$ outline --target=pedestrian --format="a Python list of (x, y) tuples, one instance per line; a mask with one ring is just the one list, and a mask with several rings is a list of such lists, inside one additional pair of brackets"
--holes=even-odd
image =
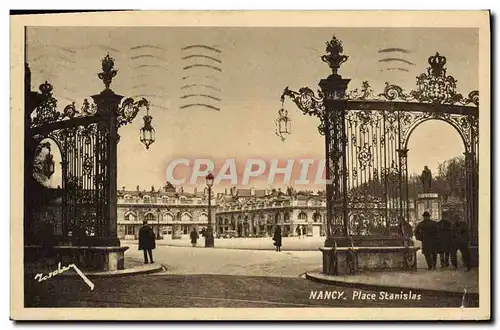
[(143, 250), (144, 256), (144, 263), (148, 265), (148, 254), (150, 263), (154, 263), (152, 254), (152, 250), (156, 248), (155, 241), (155, 235), (153, 229), (147, 225), (147, 220), (143, 220), (143, 225), (139, 231), (139, 250)]
[(299, 239), (301, 238), (301, 235), (302, 231), (300, 226), (297, 226), (296, 229), (297, 234)]
[(410, 223), (408, 221), (407, 222), (403, 216), (399, 216), (398, 218), (399, 220), (399, 224), (401, 233), (404, 239), (408, 243), (409, 247), (414, 245), (413, 238), (413, 229)]
[(467, 270), (471, 270), (471, 264), (469, 246), (469, 232), (468, 227), (466, 222), (461, 220), (456, 220), (452, 227), (452, 233), (451, 256), (451, 260), (452, 266), (456, 269), (458, 269), (457, 256), (457, 251), (460, 251), (461, 255), (462, 255), (463, 265)]
[(445, 268), (449, 267), (450, 263), (450, 257), (452, 241), (452, 226), (451, 222), (446, 219), (442, 219), (437, 223), (438, 229), (438, 235), (437, 239), (438, 245), (437, 244), (438, 251), (437, 251), (440, 257), (440, 262), (441, 268)]
[(424, 254), (429, 270), (433, 270), (436, 269), (437, 257), (437, 223), (430, 219), (430, 213), (426, 211), (422, 215), (424, 219), (417, 226), (415, 232), (416, 239), (422, 241), (422, 253)]
[(305, 225), (303, 225), (302, 228), (302, 236), (305, 238), (307, 235), (307, 229)]
[(191, 242), (192, 246), (195, 247), (196, 247), (197, 241), (199, 237), (198, 232), (197, 233), (196, 228), (193, 227), (193, 228), (190, 234)]
[(276, 226), (273, 237), (274, 244), (276, 248), (276, 252), (281, 252), (282, 241), (282, 237), (281, 228), (278, 226)]

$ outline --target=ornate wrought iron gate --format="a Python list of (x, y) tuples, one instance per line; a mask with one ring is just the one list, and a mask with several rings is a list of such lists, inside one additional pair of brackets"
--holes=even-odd
[[(350, 80), (342, 78), (337, 72), (341, 64), (348, 59), (339, 40), (334, 37), (327, 43), (326, 54), (321, 59), (329, 65), (333, 73), (319, 83), (321, 89), (316, 97), (310, 88), (304, 86), (297, 93), (286, 88), (282, 96), (283, 103), (285, 96), (289, 96), (304, 114), (313, 115), (320, 119), (319, 132), (325, 136), (326, 174), (331, 183), (327, 185), (327, 236), (334, 237), (370, 236), (388, 237), (401, 235), (399, 217), (409, 218), (408, 174), (407, 162), (408, 156), (408, 141), (414, 129), (427, 120), (441, 120), (453, 126), (459, 134), (464, 144), (466, 170), (466, 220), (470, 223), (471, 245), (477, 245), (478, 192), (479, 92), (474, 90), (464, 97), (456, 91), (456, 79), (446, 73), (446, 58), (438, 53), (428, 58), (428, 69), (417, 78), (416, 88), (407, 94), (400, 86), (387, 83), (383, 92), (376, 94), (368, 82), (364, 81), (361, 88), (347, 92), (347, 86)], [(278, 122), (278, 134), (283, 137), (289, 133), (289, 119), (280, 108)]]
[[(121, 103), (123, 96), (114, 93), (109, 87), (113, 78), (117, 72), (114, 68), (114, 60), (108, 55), (102, 60), (102, 72), (98, 75), (105, 85), (105, 89), (99, 94), (92, 96), (93, 103), (85, 99), (79, 112), (74, 103), (67, 105), (61, 113), (57, 109), (57, 101), (54, 97), (52, 84), (45, 82), (39, 86), (40, 93), (31, 91), (31, 72), (26, 64), (25, 89), (26, 108), (25, 115), (25, 245), (40, 242), (37, 238), (41, 233), (34, 232), (37, 216), (45, 207), (49, 199), (60, 198), (62, 229), (54, 243), (102, 246), (120, 246), (116, 231), (117, 156), (118, 128), (129, 123), (135, 118), (141, 107), (150, 108), (146, 99), (136, 101), (128, 97)], [(44, 188), (33, 180), (33, 165), (37, 147), (44, 139), (51, 139), (57, 146), (61, 155), (62, 186), (56, 191)], [(147, 114), (149, 122), (151, 117)]]

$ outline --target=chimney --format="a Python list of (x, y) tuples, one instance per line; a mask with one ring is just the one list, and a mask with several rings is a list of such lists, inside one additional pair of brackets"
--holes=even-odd
[(224, 194), (227, 195), (228, 193), (228, 191), (226, 187), (225, 190)]
[(197, 189), (198, 188), (194, 187), (194, 194), (197, 194)]
[(139, 191), (140, 191), (140, 187), (141, 186), (137, 185), (136, 190)]

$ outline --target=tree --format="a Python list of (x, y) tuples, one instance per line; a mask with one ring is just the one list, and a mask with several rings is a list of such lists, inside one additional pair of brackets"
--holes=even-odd
[[(432, 182), (431, 191), (440, 195), (446, 200), (451, 198), (462, 201), (465, 197), (465, 186), (466, 182), (465, 173), (465, 158), (462, 156), (458, 156), (438, 164), (438, 172), (434, 176)], [(389, 192), (394, 192), (399, 180), (397, 173), (387, 173), (385, 177), (372, 179), (356, 187), (351, 188), (349, 193), (353, 196), (357, 196), (367, 201), (373, 198), (380, 197), (385, 195), (386, 185)], [(410, 173), (408, 177), (407, 185), (409, 198), (415, 198), (418, 194), (424, 192), (420, 178), (420, 174), (414, 173)]]
[(33, 178), (42, 185), (46, 185), (49, 179), (45, 173), (44, 168), (45, 164), (45, 160), (50, 151), (51, 146), (49, 142), (44, 142), (39, 144), (35, 150), (35, 155), (33, 163)]

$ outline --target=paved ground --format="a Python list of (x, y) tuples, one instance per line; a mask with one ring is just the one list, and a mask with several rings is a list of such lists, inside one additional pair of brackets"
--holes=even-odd
[[(26, 278), (25, 285), (26, 289), (25, 300), (27, 307), (191, 307), (371, 307), (460, 307), (462, 303), (461, 297), (448, 297), (441, 295), (422, 295), (419, 300), (404, 300), (398, 299), (388, 300), (379, 298), (380, 292), (361, 291), (365, 294), (376, 294), (376, 300), (353, 299), (356, 290), (317, 283), (300, 278), (261, 277), (220, 275), (142, 275), (131, 277), (109, 278), (99, 278), (94, 280), (95, 288), (92, 292), (83, 281), (73, 277), (56, 277), (41, 284)], [(340, 299), (317, 299), (319, 292), (334, 291), (344, 292)], [(478, 302), (468, 298), (464, 306), (477, 306)], [(316, 299), (310, 299), (312, 291), (316, 293)]]
[[(258, 276), (296, 277), (310, 270), (320, 268), (322, 260), (320, 251), (294, 251), (290, 252), (260, 251), (221, 249), (173, 247), (167, 246), (159, 246), (154, 252), (153, 256), (156, 262), (166, 265), (169, 274), (180, 274), (184, 275), (201, 274), (237, 275)], [(138, 251), (137, 244), (129, 244), (130, 249), (126, 251), (126, 259), (143, 260), (142, 251)]]
[[(322, 256), (320, 251), (288, 251), (277, 252), (273, 251), (230, 249), (192, 248), (164, 246), (159, 246), (154, 253), (156, 261), (167, 266), (169, 274), (206, 274), (264, 276), (289, 277), (296, 277), (307, 272), (319, 272), (322, 267)], [(437, 270), (428, 272), (424, 256), (418, 251), (417, 258), (418, 272), (410, 272), (406, 273), (398, 272), (376, 272), (336, 278), (348, 283), (361, 283), (409, 287), (413, 286), (424, 289), (460, 292), (466, 287), (469, 292), (478, 292), (478, 273), (477, 269), (467, 272), (439, 268), (439, 261)], [(137, 245), (129, 244), (130, 248), (126, 253), (127, 260), (142, 260), (142, 253), (137, 250)]]
[(448, 268), (445, 269), (438, 269), (434, 271), (429, 271), (421, 269), (416, 272), (367, 272), (362, 274), (343, 276), (331, 276), (323, 274), (319, 272), (308, 272), (308, 276), (313, 279), (334, 284), (338, 284), (372, 286), (376, 286), (413, 289), (426, 290), (431, 290), (461, 294), (465, 292), (469, 294), (479, 294), (479, 281), (478, 270), (474, 269), (470, 271), (458, 271)]
[[(426, 294), (421, 296), (419, 300), (389, 300), (377, 299), (373, 301), (352, 299), (354, 292), (360, 292), (379, 295), (379, 291), (358, 290), (351, 288), (313, 282), (304, 278), (303, 274), (308, 271), (321, 269), (321, 256), (320, 251), (284, 251), (280, 253), (275, 251), (217, 249), (159, 246), (154, 252), (155, 262), (167, 266), (167, 272), (116, 278), (92, 278), (95, 288), (92, 292), (79, 277), (69, 276), (57, 276), (41, 283), (34, 281), (32, 277), (25, 277), (25, 298), (26, 306), (33, 307), (206, 307), (298, 307), (302, 306), (373, 307), (383, 306), (412, 307), (459, 307), (462, 303), (462, 297), (442, 294)], [(137, 250), (137, 245), (129, 244), (130, 248), (126, 253), (126, 264), (137, 265), (142, 261), (142, 252)], [(309, 299), (312, 292), (331, 292), (336, 290), (345, 294), (341, 299)], [(478, 302), (474, 297), (468, 297), (464, 306), (477, 306)]]
[[(260, 250), (274, 250), (273, 241), (269, 236), (268, 238), (225, 238), (214, 239), (214, 247), (217, 249), (221, 248), (226, 249)], [(307, 237), (299, 239), (298, 237), (285, 237), (282, 240), (283, 245), (281, 250), (285, 251), (318, 251), (318, 248), (324, 245), (325, 237)], [(180, 239), (171, 240), (171, 237), (166, 237), (161, 240), (157, 240), (157, 245), (164, 245), (182, 247), (191, 247), (189, 236), (184, 236)], [(204, 239), (202, 236), (198, 241), (197, 248), (204, 248)], [(122, 240), (122, 245), (137, 244), (137, 241)]]
[[(214, 248), (219, 249), (261, 250), (274, 250), (273, 241), (269, 236), (268, 238), (218, 238), (220, 239), (214, 238)], [(324, 246), (325, 237), (306, 237), (302, 238), (294, 237), (284, 237), (282, 240), (283, 244), (282, 249), (284, 251), (318, 251), (319, 247)], [(159, 246), (192, 247), (189, 236), (185, 235), (180, 239), (173, 240), (170, 236), (167, 236), (163, 239), (156, 241)], [(137, 240), (121, 240), (122, 245), (127, 246), (137, 244)], [(199, 238), (196, 248), (204, 248), (204, 237)], [(421, 245), (419, 241), (414, 240), (415, 246), (421, 247)]]

